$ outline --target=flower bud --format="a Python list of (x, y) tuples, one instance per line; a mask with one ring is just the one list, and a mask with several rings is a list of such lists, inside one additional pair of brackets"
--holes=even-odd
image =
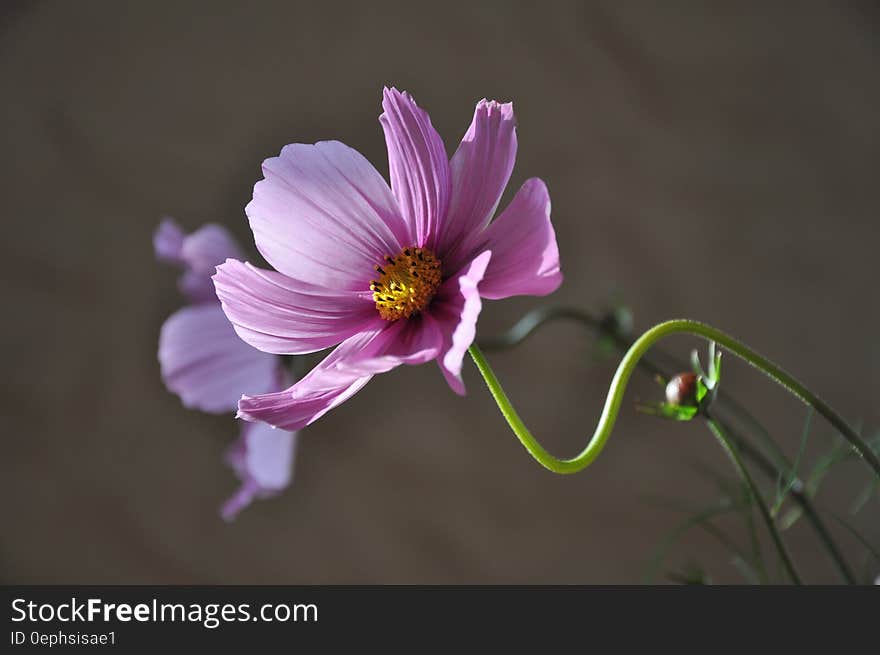
[(698, 379), (696, 374), (692, 373), (681, 373), (670, 380), (666, 387), (665, 393), (667, 402), (671, 405), (676, 406), (697, 406), (697, 386)]

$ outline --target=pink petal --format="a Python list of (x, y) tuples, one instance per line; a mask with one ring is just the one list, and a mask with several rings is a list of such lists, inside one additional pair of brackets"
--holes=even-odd
[(342, 343), (308, 374), (291, 387), (280, 392), (242, 397), (238, 404), (238, 417), (250, 421), (264, 421), (270, 425), (289, 430), (298, 430), (321, 417), (332, 408), (348, 399), (369, 381), (373, 375), (340, 376), (336, 370), (337, 363), (347, 357), (352, 357), (371, 344), (381, 334), (382, 326), (376, 324), (372, 329), (353, 336)]
[(516, 158), (517, 142), (513, 109), (512, 103), (501, 104), (494, 101), (482, 100), (477, 104), (472, 122), (451, 160), (451, 198), (448, 216), (442, 227), (442, 234), (438, 244), (438, 253), (444, 260), (448, 260), (454, 270), (458, 269), (455, 253), (468, 236), (481, 232), (493, 216), (511, 175)]
[(184, 271), (178, 282), (178, 286), (183, 294), (194, 302), (216, 301), (216, 297), (211, 279), (216, 266), (229, 258), (241, 258), (241, 250), (231, 234), (222, 226), (210, 223), (203, 226), (187, 236), (173, 219), (167, 218), (161, 222), (154, 235), (154, 247), (157, 259), (182, 267)]
[(262, 393), (274, 387), (279, 363), (276, 357), (258, 351), (240, 340), (218, 304), (203, 304), (186, 307), (171, 315), (163, 324), (160, 334), (158, 355), (162, 377), (168, 389), (179, 396), (185, 406), (212, 413), (226, 412), (234, 409), (242, 393)]
[(237, 491), (220, 507), (220, 514), (223, 519), (228, 522), (235, 520), (240, 512), (252, 503), (254, 499), (259, 498), (261, 494), (261, 491), (258, 484), (252, 479), (245, 479)]
[(475, 250), (488, 249), (492, 251), (492, 260), (480, 285), (480, 294), (486, 299), (499, 299), (519, 295), (546, 295), (556, 290), (562, 282), (557, 242), (550, 218), (550, 200), (546, 185), (540, 179), (532, 178), (525, 182), (506, 209), (481, 235), (480, 244)]
[(450, 191), (450, 176), (448, 159), (444, 144), (433, 126), (427, 113), (416, 105), (412, 97), (393, 88), (385, 88), (383, 94), (383, 113), (379, 119), (384, 131), (388, 151), (391, 186), (404, 218), (410, 226), (409, 240), (405, 245), (426, 246), (433, 249), (436, 233), (446, 214)]
[(359, 332), (376, 317), (375, 304), (369, 296), (312, 287), (299, 283), (277, 272), (265, 270), (234, 260), (229, 260), (218, 268), (213, 280), (224, 311), (241, 339), (261, 351), (279, 354), (304, 354), (330, 347)]
[(239, 512), (256, 498), (264, 498), (272, 496), (286, 488), (291, 482), (298, 433), (274, 429), (263, 423), (244, 423), (240, 437), (230, 448), (227, 454), (227, 460), (242, 481), (241, 488), (222, 506), (221, 515), (227, 521), (233, 520)]
[(227, 229), (218, 224), (208, 223), (188, 235), (183, 242), (180, 256), (191, 271), (210, 277), (214, 273), (216, 266), (229, 258), (238, 259), (244, 257), (237, 243)]
[(444, 337), (443, 351), (438, 361), (439, 366), (451, 388), (460, 395), (464, 395), (465, 389), (461, 374), (463, 359), (476, 334), (476, 324), (482, 305), (480, 295), (481, 282), (494, 255), (491, 251), (485, 251), (478, 256), (458, 274), (446, 281), (432, 304), (431, 313), (440, 322)]
[(368, 347), (353, 355), (341, 359), (333, 369), (343, 376), (358, 375), (373, 375), (391, 370), (402, 364), (417, 365), (433, 360), (440, 354), (444, 339), (441, 326), (431, 313), (422, 313), (404, 320), (399, 320), (385, 326), (381, 334)]
[(274, 268), (292, 278), (315, 286), (348, 291), (368, 290), (376, 266), (385, 255), (398, 253), (407, 231), (391, 192), (381, 175), (359, 153), (339, 142), (327, 141), (312, 145), (294, 144), (286, 146), (278, 157), (268, 159), (263, 162), (264, 179), (256, 184), (252, 201), (246, 207), (257, 248)]
[(298, 430), (313, 422), (355, 394), (376, 374), (388, 371), (402, 364), (420, 364), (437, 357), (442, 345), (442, 335), (436, 322), (428, 315), (417, 318), (389, 323), (377, 318), (369, 328), (343, 342), (307, 375), (291, 387), (282, 392), (242, 398), (239, 404), (239, 417), (253, 421), (263, 421), (287, 430)]
[(337, 387), (317, 387), (301, 391), (295, 398), (296, 387), (279, 392), (254, 396), (243, 396), (239, 402), (239, 409), (237, 417), (249, 421), (263, 421), (280, 429), (296, 431), (316, 421), (330, 410), (346, 401), (370, 381), (372, 374), (353, 379), (350, 384)]
[(171, 217), (166, 217), (160, 223), (154, 234), (153, 241), (155, 255), (158, 260), (168, 263), (182, 265), (181, 253), (185, 236), (184, 232), (176, 222)]
[(178, 280), (178, 288), (181, 294), (193, 303), (217, 303), (217, 298), (213, 283), (210, 274), (199, 273), (192, 270), (185, 270)]

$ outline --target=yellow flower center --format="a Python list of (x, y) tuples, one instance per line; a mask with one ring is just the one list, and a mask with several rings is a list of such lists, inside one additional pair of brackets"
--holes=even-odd
[(374, 268), (381, 276), (376, 280), (372, 281), (370, 286), (377, 309), (382, 318), (389, 321), (395, 321), (401, 318), (408, 318), (424, 309), (430, 302), (441, 282), (441, 265), (435, 254), (426, 248), (405, 248), (396, 257), (386, 256), (383, 264)]

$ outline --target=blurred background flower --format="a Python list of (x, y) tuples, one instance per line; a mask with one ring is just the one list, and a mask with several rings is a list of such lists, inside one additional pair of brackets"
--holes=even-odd
[[(211, 280), (217, 265), (232, 257), (243, 257), (242, 251), (226, 229), (217, 224), (207, 224), (188, 235), (169, 217), (160, 223), (152, 240), (157, 258), (183, 269), (177, 285), (190, 304), (172, 314), (162, 325), (159, 336), (158, 357), (162, 378), (169, 390), (178, 395), (186, 407), (209, 413), (235, 415), (240, 397), (246, 393), (269, 393), (289, 386), (290, 380), (280, 357), (258, 351), (240, 339), (222, 310)], [(241, 488), (222, 506), (221, 515), (230, 521), (255, 498), (271, 496), (285, 488), (290, 481), (297, 436), (295, 432), (274, 429), (270, 426), (239, 423), (240, 437), (227, 451), (226, 460), (241, 480)]]

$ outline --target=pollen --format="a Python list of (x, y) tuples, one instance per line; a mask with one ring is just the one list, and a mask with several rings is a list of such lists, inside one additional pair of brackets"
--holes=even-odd
[(370, 286), (377, 309), (381, 317), (388, 321), (395, 321), (402, 318), (407, 318), (423, 310), (429, 304), (441, 282), (441, 263), (434, 254), (428, 249), (411, 247), (402, 250), (396, 257), (386, 256), (384, 263), (375, 267), (379, 277), (371, 282)]

